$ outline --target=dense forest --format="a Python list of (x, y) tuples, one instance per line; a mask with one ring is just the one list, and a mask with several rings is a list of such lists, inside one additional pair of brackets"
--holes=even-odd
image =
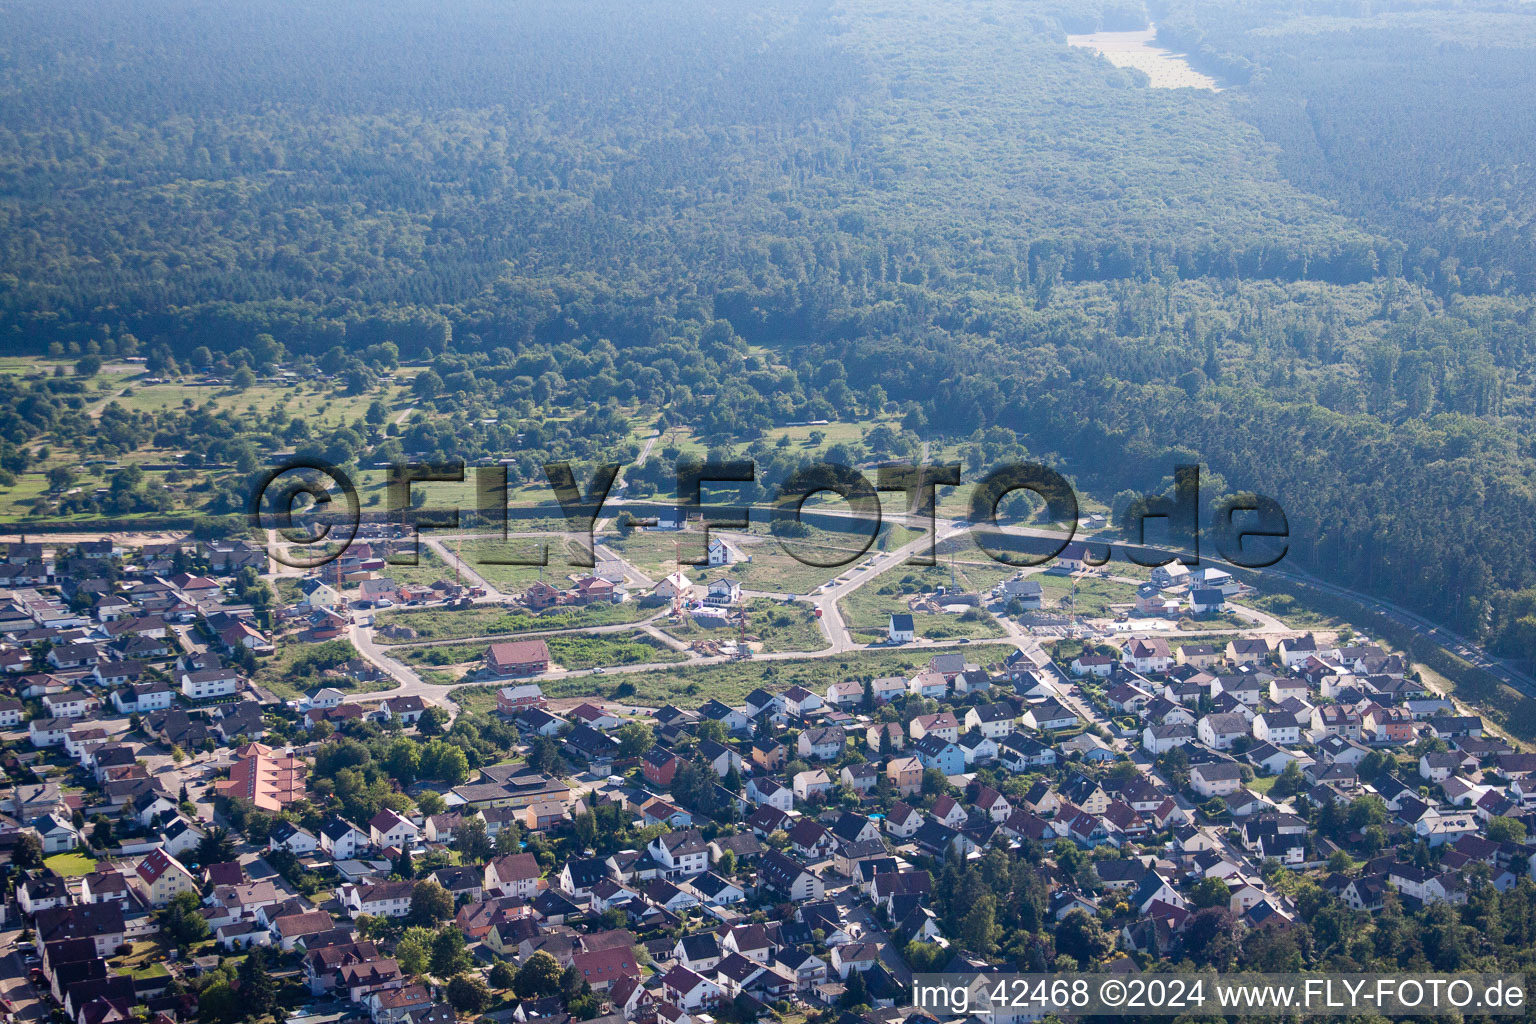
[[(964, 5), (895, 0), (732, 2), (574, 0), (556, 5), (394, 0), (324, 4), (4, 0), (0, 7), (0, 330), (7, 353), (77, 350), (148, 356), (151, 374), (215, 364), (264, 372), (282, 361), (367, 380), (399, 362), (431, 362), (413, 386), (422, 415), (386, 437), (345, 426), (319, 434), (300, 418), (108, 410), (97, 427), (68, 379), (7, 383), (2, 471), (24, 471), (40, 443), (72, 439), (105, 452), (162, 442), (236, 471), (199, 495), (213, 512), (239, 508), (242, 476), (264, 451), (306, 444), (346, 462), (401, 455), (514, 455), (526, 480), (543, 456), (628, 458), (626, 409), (645, 403), (736, 452), (784, 421), (898, 415), (846, 458), (912, 456), (922, 440), (968, 438), (977, 461), (1030, 454), (1101, 494), (1166, 488), (1176, 462), (1202, 461), (1228, 488), (1262, 491), (1283, 503), (1301, 564), (1536, 657), (1533, 489), (1536, 383), (1532, 63), (1536, 15), (1515, 4), (1167, 0), (1151, 5), (982, 0)], [(1226, 88), (1161, 90), (1066, 41), (1067, 33), (1144, 25), (1148, 20)], [(152, 508), (165, 499), (143, 480), (123, 479), (121, 508)], [(765, 489), (794, 469), (795, 456), (758, 450)]]

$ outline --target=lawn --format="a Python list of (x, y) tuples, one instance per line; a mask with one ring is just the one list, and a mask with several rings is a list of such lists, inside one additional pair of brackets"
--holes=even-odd
[(258, 383), (246, 389), (178, 382), (145, 384), (119, 379), (108, 394), (97, 400), (99, 405), (114, 401), (130, 411), (150, 413), (211, 405), (219, 411), (230, 410), (256, 419), (266, 417), (280, 409), (302, 416), (314, 426), (338, 426), (362, 419), (371, 403), (378, 398), (391, 410), (391, 417), (410, 404), (403, 389), (395, 384), (354, 396), (326, 382)]
[(409, 665), (442, 667), (477, 662), (483, 659), (488, 646), (487, 642), (448, 644), (432, 646), (403, 648), (392, 652), (393, 657)]
[[(855, 652), (833, 658), (814, 658), (761, 661), (746, 660), (721, 664), (687, 666), (626, 674), (606, 686), (592, 676), (540, 682), (549, 697), (590, 697), (647, 706), (659, 706), (671, 702), (692, 706), (711, 696), (730, 704), (738, 703), (757, 686), (778, 692), (798, 684), (823, 694), (830, 681), (841, 679), (871, 679), (888, 675), (908, 675), (928, 663), (936, 652), (918, 650)], [(467, 711), (493, 711), (497, 686), (464, 686), (454, 691), (451, 699)]]
[(1072, 578), (1041, 573), (1036, 576), (1042, 586), (1045, 607), (1065, 614), (1073, 608), (1073, 586), (1076, 582), (1075, 613), (1079, 618), (1111, 618), (1118, 613), (1112, 606), (1133, 604), (1137, 596), (1134, 585), (1106, 580), (1096, 577)]
[(611, 634), (595, 636), (570, 635), (549, 637), (547, 641), (552, 662), (569, 670), (580, 670), (608, 666), (674, 662), (684, 660), (684, 655), (663, 645), (652, 636), (642, 633), (637, 633), (630, 637)]
[(553, 610), (542, 614), (495, 605), (480, 605), (459, 609), (440, 608), (384, 612), (375, 618), (376, 625), (402, 627), (415, 631), (415, 638), (378, 636), (378, 641), (383, 644), (410, 642), (414, 640), (441, 640), (524, 632), (569, 629), (639, 621), (655, 613), (656, 609), (643, 608), (631, 600), (622, 604), (602, 604)]
[[(724, 575), (738, 581), (744, 589), (753, 591), (805, 595), (824, 585), (849, 568), (852, 563), (832, 568), (807, 564), (786, 552), (773, 540), (744, 548), (752, 554), (752, 561), (734, 564), (726, 568), (711, 569), (689, 574), (700, 581)], [(795, 549), (814, 561), (838, 561), (847, 559), (855, 549), (847, 547), (838, 548), (818, 545), (805, 545)]]
[(130, 952), (122, 956), (113, 957), (109, 963), (113, 970), (137, 978), (159, 978), (169, 974), (163, 963), (167, 950), (157, 941), (135, 941), (128, 944)]
[[(557, 531), (565, 529), (565, 524), (552, 521), (537, 520), (525, 522), (518, 521), (509, 525), (509, 531), (516, 533), (540, 532), (540, 537), (523, 537), (511, 536), (504, 542), (498, 537), (477, 538), (443, 542), (455, 548), (459, 558), (484, 579), (499, 590), (511, 593), (519, 593), (536, 582), (543, 580), (558, 588), (565, 588), (576, 579), (588, 574), (589, 570), (570, 564), (571, 547)], [(547, 566), (502, 564), (493, 560), (510, 558), (531, 559), (539, 557), (540, 545), (547, 547)]]
[(1343, 625), (1342, 621), (1312, 607), (1288, 593), (1264, 593), (1262, 584), (1259, 593), (1241, 598), (1240, 603), (1257, 610), (1265, 612), (1279, 619), (1289, 627), (1297, 629), (1337, 629)]
[[(782, 543), (762, 524), (754, 524), (748, 532), (716, 530), (710, 535), (723, 537), (751, 557), (751, 561), (715, 568), (680, 565), (676, 559), (701, 556), (705, 549), (703, 531), (691, 529), (680, 533), (634, 530), (627, 536), (615, 534), (602, 538), (612, 549), (641, 572), (656, 580), (682, 568), (696, 583), (725, 574), (741, 583), (744, 589), (770, 593), (808, 594), (842, 575), (858, 571), (856, 567), (879, 551), (898, 548), (919, 536), (917, 532), (886, 524), (866, 552), (860, 553), (864, 536), (812, 529), (806, 536), (791, 538)], [(806, 561), (834, 564), (813, 566)]]
[(811, 607), (803, 603), (787, 603), (764, 599), (755, 599), (746, 603), (748, 637), (758, 637), (765, 652), (818, 651), (830, 646)]
[(678, 570), (678, 556), (688, 557), (689, 552), (700, 554), (703, 549), (702, 534), (695, 532), (665, 532), (636, 529), (627, 533), (617, 532), (604, 535), (600, 540), (640, 572), (656, 581)]
[[(963, 591), (975, 592), (957, 565), (952, 578), (949, 564), (890, 570), (879, 578), (855, 590), (839, 602), (839, 608), (854, 638), (870, 641), (884, 639), (890, 615), (909, 613), (909, 599), (939, 586), (949, 586), (952, 580)], [(918, 636), (938, 639), (969, 638), (990, 638), (1004, 635), (1004, 630), (985, 609), (977, 608), (965, 613), (912, 612)]]
[(88, 875), (94, 872), (96, 864), (94, 858), (81, 854), (72, 852), (57, 854), (46, 858), (44, 862), (46, 867), (53, 871), (56, 875), (67, 878)]
[[(945, 640), (965, 638), (988, 639), (1004, 636), (1006, 632), (988, 612), (978, 611), (973, 613), (954, 614), (917, 612), (913, 613), (913, 624), (919, 638)], [(853, 640), (871, 643), (883, 642), (888, 636), (888, 619), (877, 625), (866, 623), (848, 626)]]
[(9, 516), (24, 516), (33, 502), (49, 490), (45, 472), (25, 472), (17, 475), (15, 484), (7, 488), (0, 488), (0, 511)]
[[(338, 638), (316, 645), (289, 637), (279, 641), (276, 653), (257, 659), (257, 668), (252, 677), (252, 681), (284, 699), (293, 699), (322, 684), (322, 671), (359, 656), (349, 639)], [(363, 681), (331, 678), (324, 680), (324, 685), (359, 692), (393, 688), (391, 680)]]
[[(510, 518), (508, 529), (512, 532), (540, 530), (558, 531), (568, 529), (566, 522), (561, 516), (557, 497), (548, 482), (540, 475), (534, 481), (522, 484), (508, 482), (507, 507), (521, 510), (548, 509), (548, 515), (531, 519)], [(478, 473), (479, 467), (466, 465), (463, 480), (422, 481), (413, 483), (411, 490), (413, 498), (418, 492), (425, 496), (425, 507), (435, 509), (455, 509), (465, 515), (464, 526), (469, 529), (468, 515), (479, 509)], [(370, 468), (362, 470), (355, 482), (366, 507), (383, 507), (387, 499), (390, 470), (383, 468)], [(622, 454), (615, 452), (613, 458), (623, 462)]]
[[(662, 645), (651, 636), (638, 632), (628, 636), (620, 634), (551, 636), (546, 638), (552, 663), (568, 670), (582, 670), (597, 667), (654, 663), (668, 663), (683, 660), (683, 655)], [(416, 666), (443, 667), (476, 663), (483, 659), (488, 646), (485, 642), (402, 648), (396, 655), (403, 662)]]
[(419, 585), (428, 586), (440, 580), (452, 580), (454, 575), (453, 570), (445, 565), (432, 550), (424, 542), (419, 548), (417, 565), (387, 565), (380, 575), (387, 577), (400, 585)]

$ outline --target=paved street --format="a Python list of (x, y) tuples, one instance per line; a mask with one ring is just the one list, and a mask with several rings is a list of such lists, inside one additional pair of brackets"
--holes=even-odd
[(0, 935), (0, 951), (9, 951), (0, 956), (0, 994), (18, 1020), (26, 1022), (42, 1021), (48, 1017), (50, 1009), (40, 990), (31, 985), (27, 978), (27, 967), (20, 952), (14, 950), (14, 944), (20, 931), (7, 931)]

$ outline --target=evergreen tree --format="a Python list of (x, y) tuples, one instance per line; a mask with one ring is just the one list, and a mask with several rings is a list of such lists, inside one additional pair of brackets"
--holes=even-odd
[(240, 969), (240, 996), (248, 1020), (256, 1020), (268, 1014), (276, 1005), (276, 983), (269, 973), (267, 961), (268, 953), (263, 947), (255, 946), (250, 949)]

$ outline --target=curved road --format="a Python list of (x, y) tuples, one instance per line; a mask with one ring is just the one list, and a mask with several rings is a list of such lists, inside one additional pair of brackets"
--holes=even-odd
[[(742, 596), (801, 601), (821, 610), (818, 622), (829, 645), (821, 650), (757, 653), (752, 660), (767, 661), (827, 658), (862, 650), (919, 650), (1008, 645), (1034, 657), (1040, 654), (1039, 640), (1010, 618), (1000, 618), (1008, 635), (1003, 637), (972, 639), (925, 639), (897, 648), (854, 641), (838, 607), (839, 601), (882, 574), (906, 563), (906, 558), (930, 544), (926, 534), (897, 549), (864, 557), (809, 595), (752, 591)], [(428, 683), (409, 667), (390, 656), (391, 649), (495, 641), (496, 636), (443, 639), (396, 645), (375, 644), (370, 627), (352, 626), (351, 636), (361, 655), (397, 681), (394, 689), (366, 694), (369, 701), (391, 696), (416, 695), (428, 702), (452, 708), (451, 693), (461, 685), (489, 685), (493, 680), (472, 680), (451, 684)], [(538, 678), (544, 680), (674, 670), (679, 667), (732, 663), (731, 657), (694, 655), (680, 662), (647, 663), (578, 670), (555, 669)], [(636, 622), (516, 634), (517, 638), (566, 633), (601, 633), (643, 630), (675, 650), (686, 651), (688, 646), (655, 628), (660, 615)], [(964, 521), (939, 522), (937, 543), (969, 531), (972, 525)], [(1272, 617), (1250, 612), (1260, 625), (1256, 632), (1290, 631)], [(1177, 631), (1181, 637), (1232, 633), (1232, 629)]]
[[(930, 544), (925, 516), (895, 516), (896, 521), (913, 519), (923, 534), (899, 549), (868, 555), (842, 569), (834, 578), (808, 595), (751, 591), (742, 595), (804, 602), (821, 611), (818, 622), (829, 646), (819, 651), (758, 653), (753, 661), (795, 660), (833, 657), (859, 650), (884, 650), (889, 648), (853, 641), (838, 602), (888, 570), (904, 564), (908, 556)], [(1487, 655), (1472, 642), (1405, 609), (1320, 580), (1303, 571), (1270, 569), (1274, 574), (1355, 601), (1489, 671), (1528, 694), (1536, 695), (1536, 680), (1505, 662)], [(492, 683), (475, 679), (449, 685), (424, 682), (416, 672), (390, 655), (388, 646), (374, 643), (370, 629), (354, 625), (350, 635), (360, 654), (396, 681), (394, 689), (367, 694), (368, 701), (403, 695), (419, 695), (424, 701), (455, 710), (451, 695), (459, 686)], [(973, 645), (985, 646), (1010, 645), (1038, 661), (1042, 652), (1037, 638), (1011, 619), (1003, 617), (1006, 637), (969, 640), (922, 640), (899, 649), (941, 649)], [(544, 680), (674, 670), (679, 667), (731, 663), (730, 657), (694, 655), (680, 662), (648, 663), (581, 670), (556, 669), (538, 678)], [(687, 651), (686, 645), (656, 628), (656, 617), (639, 622), (544, 632), (617, 632), (640, 629), (676, 650)], [(1297, 633), (1276, 617), (1246, 606), (1233, 604), (1232, 612), (1254, 624), (1244, 632), (1259, 634)], [(423, 538), (449, 565), (457, 565), (461, 574), (486, 586), (487, 596), (476, 603), (509, 599), (445, 547), (441, 538)], [(972, 529), (969, 520), (935, 520), (935, 545)], [(1196, 636), (1230, 634), (1228, 629), (1178, 631), (1140, 630), (1128, 634)], [(1020, 533), (1060, 540), (1061, 533), (1035, 528), (1017, 528)], [(422, 642), (419, 646), (494, 640), (484, 637)], [(1063, 697), (1082, 714), (1093, 710), (1068, 697), (1068, 687), (1062, 684)], [(633, 579), (647, 578), (623, 562)], [(608, 548), (596, 546), (604, 557), (618, 557)]]

